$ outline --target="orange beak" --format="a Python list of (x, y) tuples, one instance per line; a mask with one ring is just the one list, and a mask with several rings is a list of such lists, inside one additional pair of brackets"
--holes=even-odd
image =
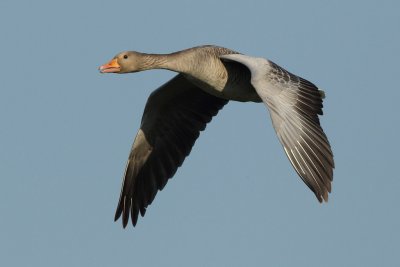
[(102, 73), (116, 73), (120, 72), (121, 68), (116, 58), (113, 59), (107, 63), (99, 67), (99, 71)]

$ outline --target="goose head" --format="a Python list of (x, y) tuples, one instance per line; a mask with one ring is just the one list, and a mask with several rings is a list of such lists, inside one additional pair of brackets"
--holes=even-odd
[(143, 56), (142, 54), (134, 51), (126, 51), (118, 54), (111, 60), (107, 63), (99, 67), (99, 71), (102, 73), (127, 73), (140, 71), (142, 70)]

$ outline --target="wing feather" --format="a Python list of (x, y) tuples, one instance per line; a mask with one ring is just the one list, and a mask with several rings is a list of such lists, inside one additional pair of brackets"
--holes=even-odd
[[(317, 87), (311, 83), (285, 70), (272, 62), (268, 61), (267, 70), (263, 80), (252, 80), (253, 85), (271, 112), (271, 116), (274, 127), (287, 155), (296, 171), (309, 188), (313, 191), (320, 202), (328, 200), (328, 193), (331, 192), (331, 182), (333, 178), (333, 171), (334, 165), (333, 156), (329, 142), (323, 130), (320, 125), (318, 115), (322, 115), (322, 98)], [(295, 162), (291, 159), (295, 157)]]
[(333, 173), (334, 163), (332, 151), (328, 140), (320, 124), (318, 115), (322, 115), (323, 101), (321, 91), (312, 83), (287, 71), (276, 64), (263, 58), (255, 58), (239, 54), (222, 56), (221, 58), (225, 60), (234, 60), (248, 67), (251, 73), (251, 83), (269, 110), (273, 125), (279, 139), (290, 162), (298, 174), (308, 187), (313, 191), (320, 202), (328, 200), (328, 193), (331, 192), (331, 184), (333, 177)]
[(153, 201), (158, 191), (163, 189), (168, 181), (182, 164), (185, 158), (190, 152), (201, 131), (205, 129), (207, 124), (228, 101), (215, 97), (206, 93), (188, 81), (183, 75), (179, 74), (151, 94), (146, 104), (140, 128), (135, 138), (128, 161), (122, 185), (121, 193), (115, 216), (116, 221), (122, 216), (122, 223), (125, 228), (130, 216), (133, 226), (137, 223), (139, 213), (144, 216), (146, 209)]

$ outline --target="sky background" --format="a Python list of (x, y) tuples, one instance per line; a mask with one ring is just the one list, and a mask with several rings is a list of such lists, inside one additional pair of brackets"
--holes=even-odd
[[(399, 163), (399, 119), (400, 5), (398, 1), (173, 1), (21, 1), (1, 0), (0, 5), (0, 214), (0, 266), (371, 266), (400, 266)], [(97, 68), (123, 49), (154, 53), (167, 53), (203, 44), (218, 44), (249, 55), (266, 57), (292, 72), (309, 80), (325, 90), (324, 113), (321, 123), (330, 140), (336, 161), (332, 194), (328, 203), (321, 205), (293, 170), (276, 137), (267, 111), (262, 104), (230, 102), (200, 136), (189, 157), (148, 209), (145, 218), (140, 218), (136, 228), (121, 229), (121, 221), (113, 222), (125, 165), (133, 138), (137, 131), (148, 94), (176, 74), (163, 70), (123, 75), (100, 75)]]

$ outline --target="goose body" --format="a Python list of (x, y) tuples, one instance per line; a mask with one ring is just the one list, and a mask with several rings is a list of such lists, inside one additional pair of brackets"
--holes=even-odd
[(319, 201), (327, 201), (331, 186), (334, 164), (332, 152), (327, 138), (320, 125), (318, 115), (322, 115), (322, 92), (313, 84), (285, 70), (267, 59), (247, 56), (226, 48), (214, 46), (200, 46), (166, 55), (141, 53), (132, 51), (123, 52), (114, 57), (110, 62), (99, 67), (101, 73), (127, 73), (155, 69), (167, 69), (179, 73), (151, 94), (146, 104), (140, 128), (135, 138), (128, 160), (123, 181), (120, 197), (115, 216), (115, 221), (122, 215), (123, 226), (126, 227), (130, 215), (133, 226), (136, 225), (139, 213), (144, 216), (146, 209), (154, 199), (158, 190), (162, 190), (168, 179), (172, 177), (188, 155), (200, 133), (224, 105), (230, 100), (244, 102), (264, 102), (270, 112), (271, 118), (274, 128), (288, 158), (297, 173), (316, 196)]

